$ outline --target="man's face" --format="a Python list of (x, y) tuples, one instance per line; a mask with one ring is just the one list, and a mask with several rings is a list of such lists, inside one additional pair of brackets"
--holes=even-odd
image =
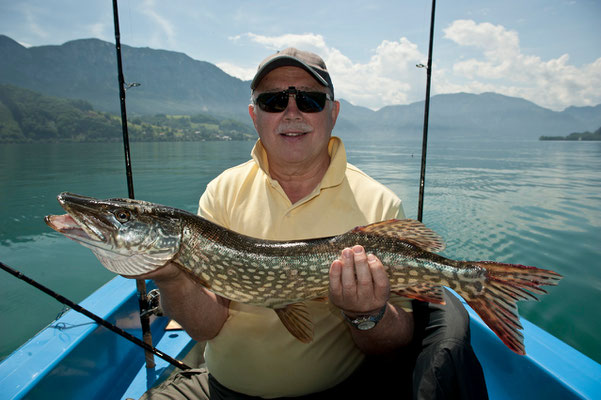
[[(277, 113), (271, 113), (261, 110), (258, 105), (249, 105), (249, 112), (261, 140), (267, 152), (270, 168), (292, 167), (307, 168), (316, 163), (324, 163), (324, 157), (329, 159), (327, 148), (331, 132), (334, 127), (339, 110), (339, 103), (327, 100), (325, 108), (321, 111), (314, 113), (303, 113), (297, 107), (294, 97), (290, 95), (287, 108), (283, 112)], [(285, 90), (292, 86), (298, 90), (307, 91), (328, 92), (327, 88), (321, 85), (307, 72), (301, 68), (285, 66), (275, 69), (266, 75), (255, 90), (254, 96), (266, 92), (276, 92)]]

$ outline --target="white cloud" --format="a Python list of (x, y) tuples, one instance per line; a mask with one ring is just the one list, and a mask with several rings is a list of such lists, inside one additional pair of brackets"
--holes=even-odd
[[(568, 53), (546, 61), (535, 55), (526, 54), (521, 50), (518, 32), (490, 23), (477, 23), (472, 20), (456, 20), (444, 29), (444, 37), (450, 41), (438, 46), (454, 46), (455, 59), (438, 60), (433, 67), (432, 94), (464, 92), (472, 93), (493, 92), (527, 99), (541, 106), (560, 111), (570, 105), (595, 105), (601, 103), (601, 57), (589, 65), (579, 66), (571, 65)], [(416, 68), (416, 64), (426, 62), (427, 56), (405, 36), (395, 41), (384, 40), (373, 50), (370, 59), (365, 62), (358, 62), (349, 58), (336, 48), (329, 46), (323, 36), (313, 33), (270, 36), (247, 33), (229, 39), (238, 42), (247, 41), (256, 43), (273, 52), (292, 46), (317, 53), (324, 58), (333, 80), (336, 97), (345, 99), (355, 104), (377, 109), (387, 105), (408, 103), (423, 100), (426, 79), (425, 70)], [(227, 72), (244, 80), (252, 79), (256, 66), (244, 68), (221, 62), (220, 67)]]
[[(333, 80), (336, 97), (343, 98), (354, 103), (375, 109), (392, 104), (402, 104), (415, 99), (416, 93), (422, 93), (425, 80), (423, 72), (415, 67), (416, 63), (424, 62), (424, 55), (418, 50), (417, 46), (405, 38), (395, 41), (384, 41), (374, 50), (374, 54), (367, 63), (360, 63), (354, 62), (335, 48), (328, 46), (323, 36), (315, 34), (287, 34), (279, 36), (265, 36), (252, 33), (247, 33), (230, 38), (235, 41), (247, 39), (272, 51), (281, 50), (290, 46), (314, 52), (320, 55), (325, 61)], [(241, 73), (233, 75), (245, 79), (251, 79), (256, 69), (252, 68), (252, 73), (248, 76), (249, 69), (240, 68)], [(224, 70), (229, 73), (237, 70), (231, 66), (222, 63)]]
[(146, 0), (143, 5), (140, 6), (141, 13), (147, 16), (151, 21), (147, 24), (156, 29), (149, 39), (148, 41), (151, 47), (161, 48), (164, 47), (170, 48), (174, 47), (177, 42), (174, 25), (170, 21), (169, 19), (161, 15), (157, 8), (154, 0)]
[[(471, 92), (493, 91), (511, 96), (523, 97), (541, 106), (557, 110), (561, 110), (570, 105), (595, 105), (601, 102), (601, 93), (593, 88), (601, 88), (601, 57), (590, 64), (579, 67), (569, 64), (569, 54), (564, 54), (557, 58), (546, 61), (537, 56), (522, 53), (519, 43), (518, 32), (507, 30), (504, 26), (487, 23), (477, 23), (471, 20), (457, 20), (444, 29), (445, 37), (462, 47), (472, 47), (482, 52), (482, 56), (456, 62), (452, 68), (452, 72), (442, 71), (442, 79), (437, 86), (439, 93), (444, 92), (464, 91)], [(467, 80), (467, 83), (458, 84), (452, 82), (463, 82)]]
[(20, 4), (21, 10), (26, 20), (28, 30), (36, 36), (40, 38), (45, 39), (49, 37), (49, 34), (46, 29), (43, 28), (43, 20), (42, 16), (44, 10), (34, 5), (24, 4)]
[(24, 47), (28, 48), (34, 46), (30, 44), (31, 43), (21, 41), (17, 41), (18, 43)]
[(499, 59), (519, 53), (519, 38), (517, 32), (506, 30), (503, 26), (486, 23), (477, 24), (472, 20), (455, 20), (448, 28), (444, 29), (445, 37), (463, 46), (473, 46), (484, 50), (488, 57), (495, 59)]
[(417, 96), (423, 92), (425, 79), (423, 71), (416, 68), (415, 65), (424, 61), (424, 55), (418, 50), (417, 46), (404, 37), (397, 41), (390, 41), (384, 40), (374, 51), (374, 55), (365, 63), (354, 63), (338, 51), (333, 51), (329, 60), (326, 60), (336, 80), (334, 86), (338, 88), (339, 96), (361, 105), (376, 109), (386, 105), (397, 104), (404, 104), (416, 100)]
[(221, 62), (216, 64), (219, 68), (225, 72), (230, 75), (238, 78), (242, 80), (251, 80), (256, 72), (257, 68), (256, 67), (250, 68), (246, 68), (226, 62)]
[(329, 51), (324, 39), (323, 36), (309, 33), (305, 34), (286, 34), (279, 36), (269, 36), (259, 35), (251, 33), (247, 33), (245, 36), (247, 37), (253, 42), (260, 44), (273, 51), (281, 50), (288, 47), (294, 47), (309, 51), (315, 52), (323, 56), (323, 52)]
[(88, 26), (88, 30), (90, 33), (90, 37), (98, 38), (102, 38), (106, 37), (106, 33), (108, 28), (106, 24), (101, 22), (97, 22), (92, 24)]

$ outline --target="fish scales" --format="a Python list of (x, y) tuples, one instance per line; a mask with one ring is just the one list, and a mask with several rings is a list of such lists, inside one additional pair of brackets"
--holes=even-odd
[[(176, 260), (205, 286), (221, 296), (253, 305), (276, 308), (301, 301), (327, 296), (329, 283), (328, 275), (330, 266), (344, 248), (359, 244), (377, 256), (387, 265), (392, 291), (402, 290), (424, 280), (456, 289), (468, 279), (468, 269), (458, 270), (452, 260), (423, 252), (415, 246), (374, 235), (368, 235), (350, 232), (338, 237), (298, 241), (272, 242), (245, 237), (204, 220), (194, 221), (184, 231), (184, 239)], [(482, 272), (478, 278), (483, 279)]]
[(175, 260), (179, 264), (201, 283), (216, 293), (235, 301), (239, 301), (254, 305), (276, 308), (301, 301), (328, 296), (328, 273), (331, 262), (337, 258), (330, 239), (322, 239), (298, 242), (286, 242), (272, 243), (245, 237), (224, 229), (203, 219), (184, 230), (185, 239)]
[(153, 271), (172, 261), (199, 284), (228, 299), (253, 305), (273, 308), (286, 328), (302, 342), (311, 342), (313, 333), (312, 322), (304, 301), (328, 298), (330, 264), (338, 258), (344, 248), (360, 245), (380, 259), (387, 270), (392, 292), (418, 300), (444, 304), (442, 286), (453, 288), (482, 317), (484, 321), (510, 349), (519, 354), (525, 354), (516, 301), (537, 299), (534, 294), (544, 294), (543, 285), (555, 285), (562, 277), (553, 271), (527, 266), (486, 261), (462, 261), (449, 259), (436, 254), (445, 248), (440, 236), (415, 220), (391, 220), (360, 227), (334, 237), (288, 241), (263, 240), (242, 235), (215, 224), (199, 216), (177, 209), (137, 200), (125, 199), (101, 200), (63, 192), (58, 198), (67, 215), (46, 217), (47, 224), (57, 231), (91, 249), (107, 269), (126, 276), (135, 276)]

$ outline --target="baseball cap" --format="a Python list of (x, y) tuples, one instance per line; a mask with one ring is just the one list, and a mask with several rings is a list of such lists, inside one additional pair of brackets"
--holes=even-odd
[(251, 90), (256, 89), (260, 82), (268, 73), (277, 68), (285, 66), (293, 66), (302, 68), (312, 75), (318, 83), (330, 89), (333, 96), (333, 87), (331, 79), (324, 60), (316, 54), (290, 47), (269, 56), (260, 63), (257, 71), (251, 83)]

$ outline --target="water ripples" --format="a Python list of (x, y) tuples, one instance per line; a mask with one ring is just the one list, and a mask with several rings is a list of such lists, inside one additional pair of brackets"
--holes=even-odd
[[(540, 303), (520, 303), (520, 311), (523, 316), (601, 362), (601, 336), (594, 321), (601, 320), (601, 312), (598, 305), (601, 290), (601, 143), (524, 142), (519, 144), (500, 140), (488, 143), (461, 141), (433, 142), (429, 151), (424, 207), (424, 222), (444, 237), (448, 246), (443, 255), (456, 259), (487, 260), (531, 265), (554, 270), (565, 276), (559, 286), (549, 289), (551, 295), (543, 296)], [(404, 199), (405, 209), (409, 217), (415, 217), (419, 160), (403, 157), (403, 143), (390, 143), (385, 146), (400, 157), (394, 161), (405, 165), (397, 167), (387, 167), (388, 173), (378, 172), (377, 152), (372, 151), (363, 164), (362, 152), (357, 151), (355, 165), (368, 168), (372, 176), (382, 179)]]
[[(598, 305), (601, 287), (601, 143), (530, 142), (449, 140), (434, 137), (430, 141), (427, 168), (424, 207), (424, 223), (442, 235), (447, 244), (444, 256), (466, 260), (491, 260), (537, 266), (552, 269), (564, 275), (563, 281), (538, 303), (520, 303), (521, 315), (601, 362), (601, 336), (596, 325), (601, 318)], [(65, 190), (101, 197), (126, 195), (127, 191), (123, 174), (122, 149), (114, 144), (64, 144), (60, 145), (6, 145), (0, 149), (0, 260), (20, 266), (59, 291), (100, 284), (109, 277), (86, 249), (62, 238), (48, 229), (42, 220), (44, 215), (63, 212), (55, 199), (58, 193)], [(195, 213), (198, 199), (208, 181), (225, 169), (247, 160), (253, 143), (228, 142), (198, 143), (135, 143), (132, 148), (136, 197), (186, 209)], [(421, 151), (419, 141), (396, 138), (384, 142), (361, 138), (345, 140), (349, 161), (390, 188), (401, 197), (408, 217), (415, 218), (417, 211)], [(11, 325), (31, 326), (24, 318), (49, 321), (57, 312), (38, 311), (32, 306), (31, 317), (20, 311), (18, 305), (24, 295), (15, 283), (5, 283), (1, 293), (10, 293), (10, 300), (0, 298), (0, 308)], [(72, 271), (74, 264), (89, 265), (94, 273), (83, 270)], [(5, 348), (0, 342), (0, 357)], [(35, 332), (28, 332), (23, 341)]]

